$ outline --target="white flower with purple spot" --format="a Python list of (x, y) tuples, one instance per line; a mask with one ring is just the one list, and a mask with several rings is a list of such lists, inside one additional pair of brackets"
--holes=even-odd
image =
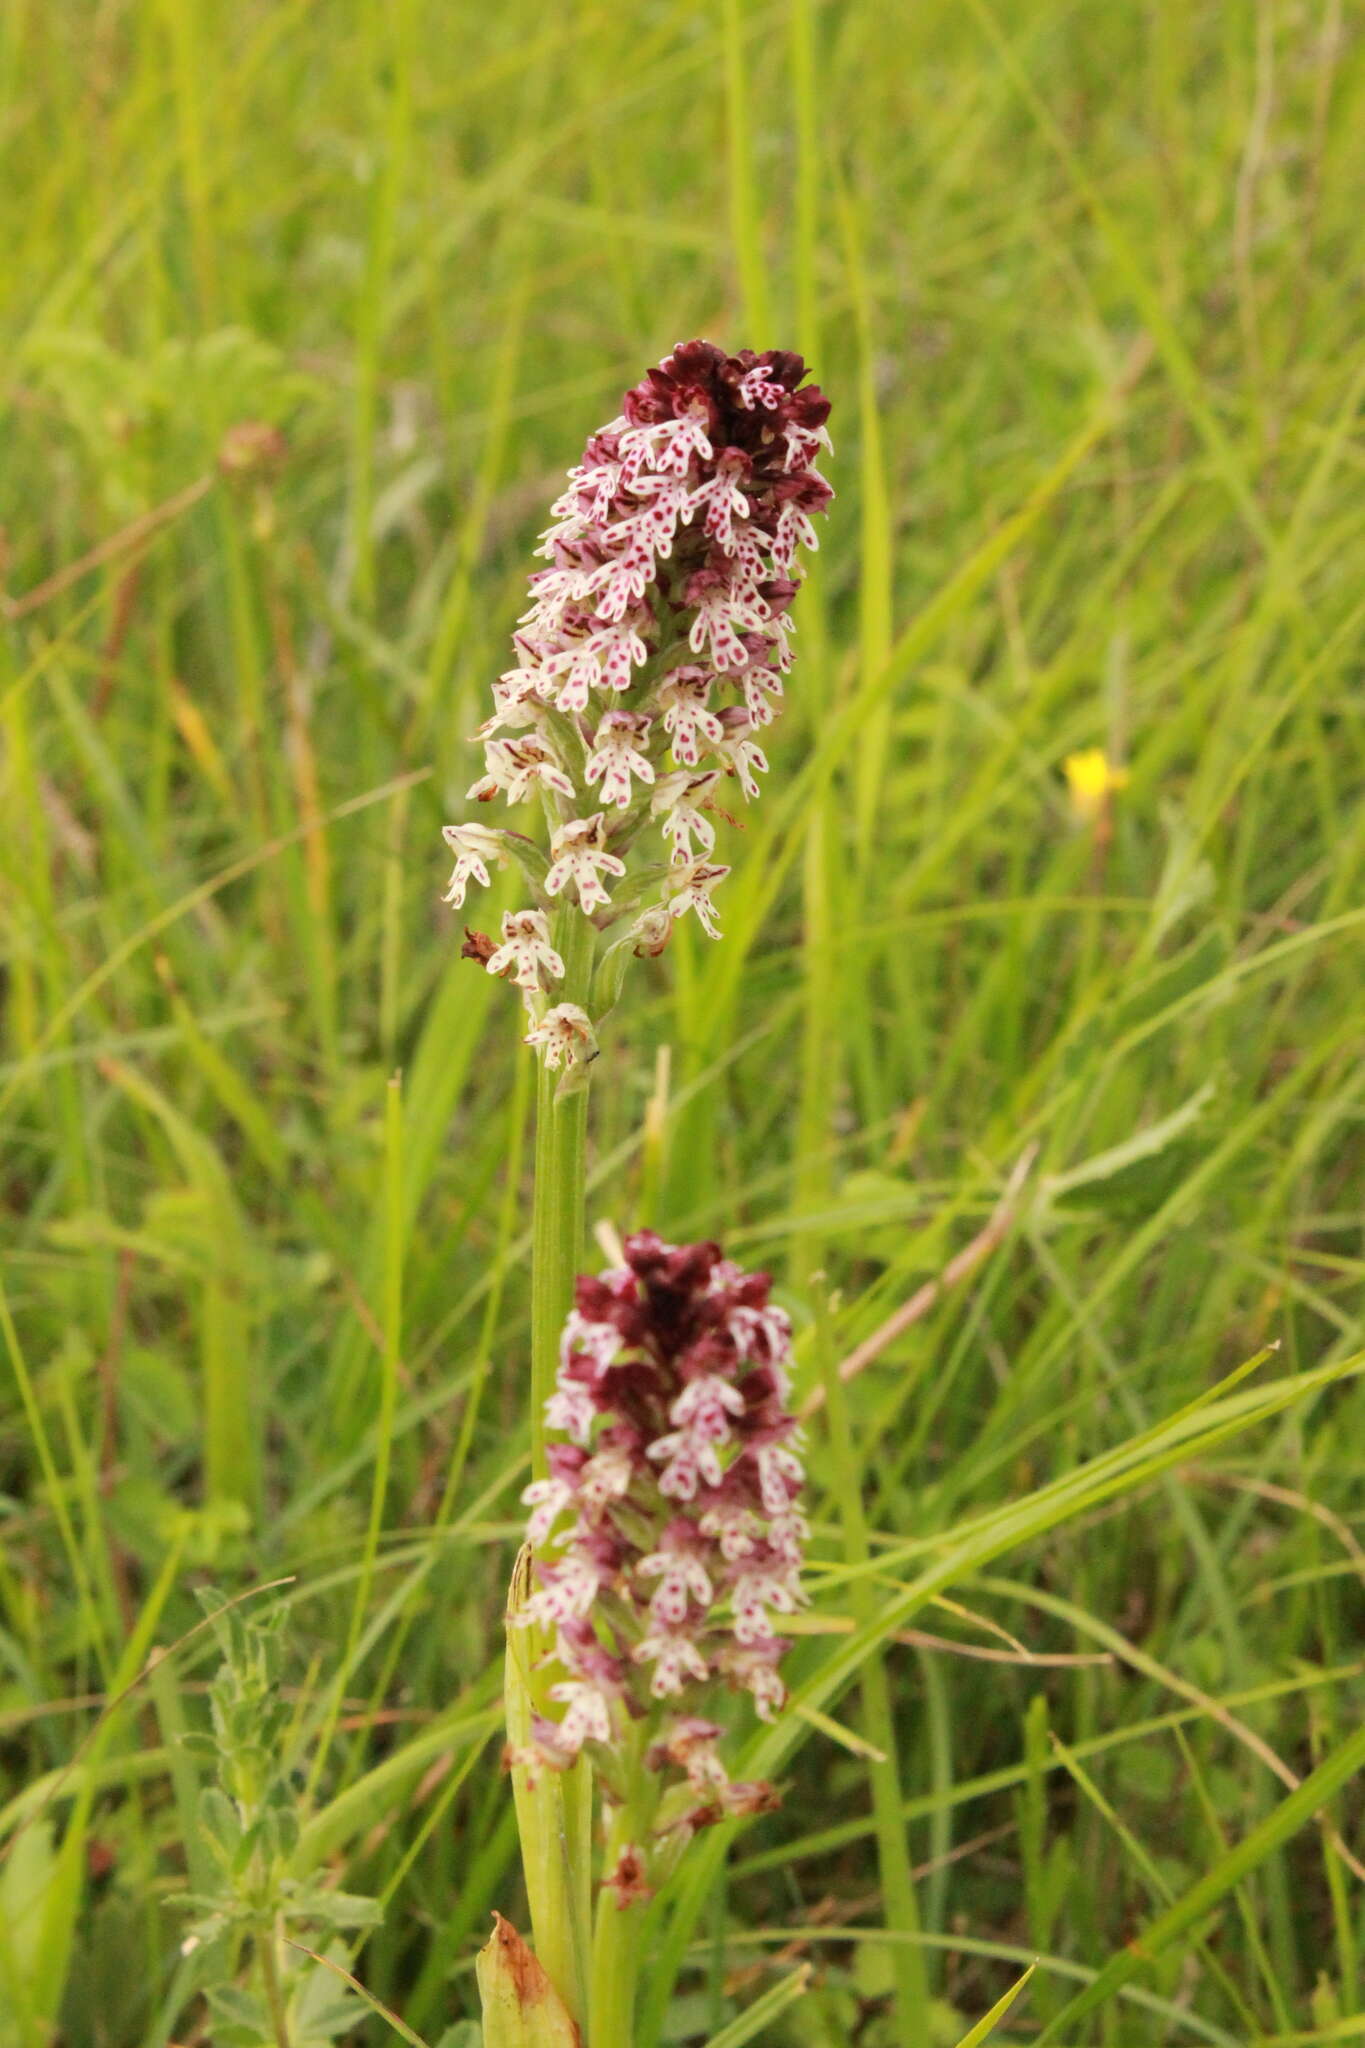
[(720, 771), (712, 770), (698, 775), (681, 769), (660, 778), (651, 798), (650, 815), (662, 819), (661, 832), (670, 847), (670, 857), (675, 864), (685, 864), (711, 853), (716, 843), (716, 830), (704, 813), (707, 802), (720, 780)]
[(725, 732), (720, 740), (713, 744), (713, 751), (738, 778), (747, 800), (757, 798), (762, 791), (754, 772), (767, 772), (769, 764), (763, 750), (752, 737), (750, 729), (745, 725)]
[(804, 1469), (798, 1457), (780, 1444), (770, 1444), (754, 1452), (757, 1463), (763, 1508), (771, 1515), (785, 1513), (793, 1493), (804, 1483)]
[(443, 827), (443, 837), (455, 856), (455, 863), (447, 891), (442, 900), (458, 908), (463, 905), (467, 886), (470, 879), (486, 889), (490, 884), (489, 863), (502, 867), (506, 860), (501, 834), (473, 823)]
[(487, 958), (486, 967), (489, 974), (508, 977), (517, 986), (531, 992), (542, 990), (546, 985), (545, 976), (562, 979), (565, 972), (564, 960), (551, 944), (548, 923), (543, 913), (534, 909), (504, 913), (501, 926), (503, 943)]
[(712, 895), (719, 883), (730, 871), (729, 867), (699, 860), (672, 868), (664, 880), (670, 914), (675, 918), (683, 916), (690, 909), (694, 911), (707, 934), (714, 939), (720, 938), (720, 929)]
[(712, 679), (704, 669), (685, 667), (676, 671), (659, 687), (658, 700), (663, 712), (662, 729), (671, 737), (673, 757), (683, 766), (696, 767), (701, 744), (713, 745), (723, 738), (724, 728), (718, 716), (709, 710), (708, 703)]
[(606, 713), (599, 723), (585, 770), (585, 779), (590, 787), (600, 782), (602, 801), (625, 810), (632, 801), (632, 775), (644, 784), (654, 784), (655, 770), (642, 746), (646, 742), (652, 721), (642, 714), (617, 710)]
[(591, 1021), (581, 1006), (564, 1002), (552, 1008), (523, 1038), (526, 1044), (540, 1049), (545, 1066), (551, 1070), (586, 1063), (596, 1055), (596, 1040)]
[(672, 1628), (681, 1627), (688, 1617), (690, 1600), (704, 1610), (711, 1606), (714, 1596), (711, 1579), (699, 1559), (678, 1548), (662, 1548), (641, 1558), (638, 1570), (643, 1578), (658, 1578), (660, 1582), (650, 1598), (651, 1611), (657, 1620)]
[(544, 883), (547, 893), (555, 896), (571, 882), (576, 889), (580, 908), (587, 913), (598, 907), (606, 907), (610, 900), (600, 876), (605, 873), (619, 876), (625, 873), (625, 863), (606, 849), (603, 814), (598, 812), (589, 817), (570, 820), (557, 831), (551, 841), (551, 864)]
[(745, 1400), (737, 1387), (717, 1373), (691, 1379), (669, 1409), (669, 1419), (677, 1428), (687, 1430), (699, 1442), (719, 1443), (729, 1441), (731, 1434), (730, 1418), (745, 1413)]
[(468, 795), (473, 800), (486, 802), (501, 791), (512, 806), (541, 790), (554, 790), (571, 799), (575, 796), (574, 786), (551, 747), (542, 739), (529, 735), (523, 739), (490, 740), (486, 748), (487, 774), (470, 788)]
[(649, 1690), (656, 1699), (676, 1696), (684, 1690), (689, 1678), (704, 1684), (709, 1676), (709, 1663), (690, 1636), (663, 1626), (651, 1630), (635, 1647), (632, 1653), (633, 1661), (654, 1664)]
[(550, 1698), (567, 1706), (557, 1732), (566, 1750), (576, 1754), (586, 1742), (610, 1743), (611, 1737), (610, 1701), (601, 1687), (588, 1681), (570, 1679), (550, 1686)]
[(559, 1516), (575, 1501), (575, 1488), (562, 1477), (551, 1476), (531, 1483), (524, 1490), (521, 1497), (523, 1503), (534, 1508), (527, 1525), (527, 1540), (534, 1546), (543, 1546)]

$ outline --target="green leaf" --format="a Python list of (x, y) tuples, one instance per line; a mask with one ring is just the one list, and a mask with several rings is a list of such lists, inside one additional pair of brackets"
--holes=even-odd
[(269, 2017), (263, 2001), (258, 1993), (245, 1987), (233, 1984), (212, 1986), (207, 1990), (208, 2006), (217, 2019), (242, 2027), (251, 2027), (259, 2031), (268, 2029)]
[(317, 1921), (336, 1928), (360, 1928), (381, 1925), (384, 1911), (378, 1901), (372, 1898), (339, 1891), (318, 1888), (299, 1892), (288, 1900), (288, 1914), (291, 1921)]
[(204, 1787), (199, 1796), (199, 1820), (215, 1858), (224, 1869), (230, 1869), (242, 1843), (244, 1831), (237, 1808), (219, 1787)]
[(292, 1804), (276, 1803), (273, 1798), (264, 1815), (264, 1820), (272, 1856), (282, 1861), (289, 1858), (297, 1846), (300, 1833), (300, 1825), (296, 1809)]
[(9, 1856), (0, 1866), (0, 1995), (0, 2013), (8, 2003), (17, 2016), (31, 2011), (31, 1994), (37, 1988), (46, 1900), (58, 1868), (51, 1826), (44, 1820), (31, 1822), (14, 1840)]
[(619, 999), (627, 972), (634, 959), (634, 940), (628, 935), (613, 942), (603, 953), (597, 965), (593, 979), (590, 1009), (595, 1023), (599, 1022), (610, 1013)]
[(1162, 816), (1168, 839), (1166, 859), (1157, 885), (1146, 943), (1152, 952), (1158, 950), (1164, 940), (1184, 917), (1207, 901), (1215, 890), (1215, 876), (1211, 864), (1201, 856), (1199, 842), (1186, 817), (1172, 805), (1163, 805)]
[(997, 2024), (1010, 2009), (1033, 1975), (1037, 1965), (1030, 1966), (1024, 1974), (961, 2039), (956, 2048), (978, 2048), (978, 2044), (984, 2042)]
[(544, 900), (546, 878), (550, 863), (547, 855), (537, 843), (525, 835), (510, 830), (491, 828), (496, 830), (506, 855), (520, 870), (538, 901)]
[(1102, 1968), (1095, 1980), (1064, 2007), (1039, 2036), (1040, 2047), (1098, 2008), (1181, 1936), (1191, 1930), (1249, 1873), (1301, 1827), (1308, 1823), (1339, 1789), (1365, 1767), (1365, 1727), (1358, 1727), (1284, 1800), (1165, 1911), (1160, 1914)]
[(1119, 1143), (1065, 1171), (1044, 1177), (1037, 1194), (1039, 1220), (1046, 1220), (1048, 1211), (1058, 1200), (1079, 1189), (1108, 1181), (1117, 1175), (1161, 1153), (1195, 1123), (1215, 1094), (1216, 1083), (1209, 1079), (1179, 1107), (1164, 1118), (1135, 1131)]
[(324, 1963), (303, 1962), (300, 1966), (299, 1981), (290, 2002), (290, 2015), (298, 2048), (311, 2041), (328, 2041), (355, 2029), (367, 2010), (363, 2001), (332, 1965), (344, 1966), (347, 1952), (337, 1943), (324, 1950)]
[(741, 2048), (781, 2013), (803, 1996), (809, 1987), (812, 1967), (807, 1964), (774, 1985), (750, 2006), (710, 2039), (706, 2048)]

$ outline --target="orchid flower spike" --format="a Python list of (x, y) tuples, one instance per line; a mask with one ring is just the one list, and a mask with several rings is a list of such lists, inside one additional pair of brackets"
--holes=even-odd
[[(827, 440), (828, 401), (790, 350), (726, 352), (701, 339), (681, 344), (624, 396), (622, 413), (592, 436), (553, 512), (539, 550), (547, 565), (530, 577), (530, 603), (513, 638), (517, 662), (493, 686), (494, 711), (479, 729), (486, 769), (468, 793), (478, 804), (537, 802), (547, 823), (548, 853), (524, 835), (478, 823), (445, 828), (456, 862), (446, 901), (459, 908), (470, 882), (487, 887), (492, 866), (517, 861), (535, 894), (535, 910), (587, 917), (599, 933), (628, 912), (634, 920), (622, 946), (632, 953), (659, 952), (675, 920), (691, 909), (709, 937), (721, 935), (712, 890), (729, 868), (708, 860), (716, 837), (711, 815), (733, 823), (713, 795), (729, 781), (747, 802), (756, 798), (769, 763), (756, 735), (777, 717), (791, 660), (792, 605), (798, 586), (797, 550), (818, 546), (814, 524), (833, 494), (813, 462)], [(515, 976), (532, 1016), (528, 1041), (570, 1060), (560, 1033), (541, 1031), (548, 996), (570, 997), (598, 1023), (604, 1005), (587, 986), (551, 991), (546, 975), (534, 980), (518, 960)], [(653, 833), (657, 842), (632, 874), (625, 857)], [(510, 956), (502, 946), (486, 963), (503, 975)]]
[[(770, 1786), (732, 1783), (717, 1749), (722, 1729), (707, 1711), (723, 1689), (749, 1693), (760, 1717), (771, 1720), (785, 1701), (779, 1621), (806, 1604), (799, 1575), (808, 1528), (802, 1510), (801, 1433), (790, 1406), (788, 1317), (771, 1302), (768, 1275), (743, 1272), (712, 1243), (675, 1246), (643, 1231), (626, 1240), (623, 1266), (576, 1282), (576, 1304), (564, 1329), (556, 1388), (546, 1405), (546, 1424), (561, 1436), (549, 1451), (549, 1474), (525, 1489), (538, 1584), (515, 1618), (551, 1630), (562, 1677), (549, 1688), (560, 1717), (534, 1719), (528, 1762), (560, 1770), (588, 1751), (610, 1802), (625, 1803), (641, 1819), (643, 1874), (648, 1883), (662, 1877), (692, 1832), (728, 1814), (752, 1812), (776, 1803)], [(626, 1757), (638, 1759), (635, 1783), (620, 1782)]]

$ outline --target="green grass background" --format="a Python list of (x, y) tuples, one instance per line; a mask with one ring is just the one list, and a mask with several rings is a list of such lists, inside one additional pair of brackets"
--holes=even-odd
[[(722, 945), (687, 934), (628, 983), (595, 1072), (590, 1219), (712, 1235), (776, 1274), (812, 1385), (979, 1231), (1026, 1147), (1039, 1148), (1002, 1248), (888, 1347), (813, 1427), (816, 1621), (792, 1659), (807, 1715), (750, 1753), (788, 1788), (782, 1814), (699, 1848), (677, 1907), (654, 1916), (641, 2043), (705, 2041), (806, 1958), (813, 1986), (760, 2032), (780, 2048), (954, 2042), (1038, 1954), (1044, 1961), (993, 2039), (1105, 2048), (1362, 2039), (1362, 1893), (1331, 1832), (1362, 1845), (1362, 877), (1360, 155), (1363, 51), (1340, 0), (959, 0), (537, 6), (417, 0), (6, 0), (0, 11), (4, 362), (0, 1145), (0, 2043), (100, 2048), (206, 2039), (174, 1900), (203, 1868), (189, 1752), (214, 1657), (201, 1634), (102, 1719), (96, 1711), (195, 1622), (194, 1581), (233, 1591), (282, 1576), (304, 1859), (389, 1907), (355, 1967), (427, 2042), (475, 2009), (471, 1960), (493, 1905), (520, 1910), (509, 1793), (497, 1770), (502, 1595), (525, 1470), (529, 1066), (508, 992), (460, 961), (439, 835), (477, 769), (467, 738), (507, 653), (535, 531), (586, 434), (676, 338), (801, 347), (834, 400), (836, 504), (800, 610), (799, 655), (764, 797), (727, 841)], [(1060, 763), (1094, 745), (1129, 771), (1099, 831), (1073, 817)], [(246, 421), (283, 430), (279, 459), (222, 470), (223, 436)], [(1254, 1377), (1163, 1434), (1158, 1426), (1268, 1344)]]

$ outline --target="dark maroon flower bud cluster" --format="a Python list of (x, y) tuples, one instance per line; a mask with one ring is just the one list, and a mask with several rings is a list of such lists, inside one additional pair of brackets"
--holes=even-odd
[[(479, 730), (487, 769), (468, 794), (477, 801), (542, 799), (549, 822), (549, 857), (529, 864), (516, 836), (478, 823), (445, 828), (456, 861), (446, 901), (460, 907), (470, 880), (487, 886), (489, 864), (518, 859), (536, 890), (539, 911), (561, 893), (604, 928), (616, 914), (605, 878), (625, 875), (625, 856), (648, 824), (658, 822), (668, 856), (651, 903), (632, 890), (642, 951), (657, 952), (672, 920), (693, 909), (709, 935), (719, 936), (712, 891), (730, 870), (714, 861), (717, 785), (733, 776), (749, 800), (768, 764), (756, 734), (776, 717), (788, 669), (798, 547), (817, 547), (814, 520), (833, 495), (813, 461), (827, 441), (829, 403), (791, 350), (726, 352), (701, 339), (681, 344), (624, 397), (622, 414), (590, 438), (539, 549), (550, 565), (531, 577), (532, 602), (514, 638), (518, 663), (494, 685), (494, 713)], [(527, 1001), (540, 1024), (553, 980), (545, 977)]]
[(790, 1324), (771, 1300), (768, 1276), (740, 1270), (712, 1242), (674, 1247), (645, 1231), (626, 1240), (622, 1267), (579, 1280), (546, 1422), (569, 1439), (550, 1446), (550, 1475), (527, 1488), (530, 1542), (551, 1557), (538, 1565), (538, 1587), (519, 1619), (552, 1627), (565, 1677), (550, 1688), (563, 1717), (535, 1723), (535, 1742), (544, 1761), (562, 1767), (588, 1744), (609, 1767), (630, 1729), (643, 1730), (647, 1770), (679, 1774), (671, 1824), (699, 1825), (726, 1812), (758, 1810), (772, 1799), (768, 1787), (731, 1784), (715, 1748), (719, 1727), (693, 1710), (702, 1689), (716, 1680), (751, 1693), (760, 1716), (771, 1719), (786, 1697), (777, 1666), (786, 1648), (771, 1620), (805, 1604), (798, 1577), (808, 1528), (799, 1503), (804, 1478), (800, 1432), (789, 1405)]

